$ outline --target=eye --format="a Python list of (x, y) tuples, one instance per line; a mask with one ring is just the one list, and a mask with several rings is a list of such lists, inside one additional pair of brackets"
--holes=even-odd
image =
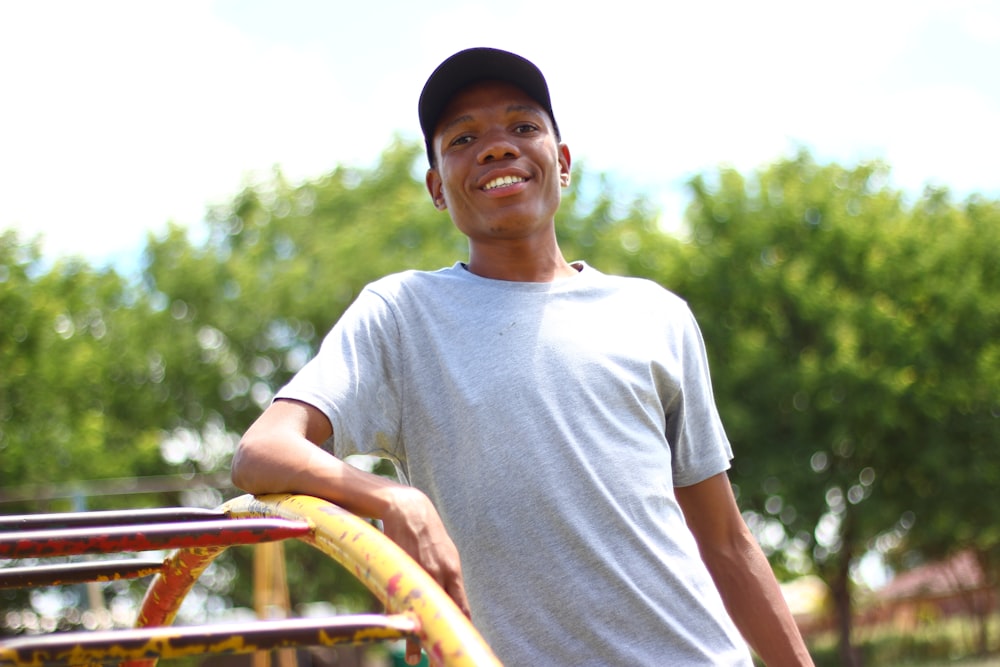
[(472, 135), (465, 134), (458, 136), (449, 143), (449, 146), (459, 146), (464, 145), (470, 143), (473, 139)]
[(525, 122), (519, 124), (514, 127), (514, 134), (529, 134), (538, 130), (537, 124), (529, 123)]

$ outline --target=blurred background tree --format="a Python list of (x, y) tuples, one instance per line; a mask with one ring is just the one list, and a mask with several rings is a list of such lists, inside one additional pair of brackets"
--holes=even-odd
[[(682, 235), (667, 232), (646, 200), (616, 191), (610, 178), (578, 167), (556, 223), (568, 259), (584, 259), (602, 271), (650, 277), (687, 298), (702, 326), (712, 365), (717, 399), (737, 454), (731, 476), (749, 521), (782, 575), (818, 574), (834, 592), (844, 664), (850, 664), (852, 579), (862, 555), (876, 553), (900, 565), (973, 547), (996, 583), (1000, 545), (1000, 506), (991, 502), (1000, 474), (995, 452), (1000, 398), (1000, 203), (976, 198), (954, 203), (946, 190), (929, 190), (912, 203), (890, 187), (888, 167), (874, 162), (845, 167), (818, 164), (805, 152), (744, 175), (725, 168), (692, 179), (692, 201)], [(238, 491), (226, 487), (228, 461), (237, 437), (269, 402), (275, 391), (314, 354), (324, 334), (367, 282), (400, 269), (436, 269), (467, 257), (466, 241), (426, 198), (421, 147), (395, 141), (370, 171), (343, 167), (314, 180), (292, 185), (277, 170), (268, 182), (249, 185), (227, 204), (210, 210), (204, 239), (176, 226), (147, 242), (141, 276), (126, 276), (72, 259), (45, 266), (36, 246), (7, 233), (0, 237), (0, 490), (3, 513), (72, 509), (72, 486), (88, 480), (138, 478), (182, 481), (145, 497), (109, 493), (86, 499), (90, 508), (180, 504), (213, 505)], [(355, 609), (372, 603), (357, 583), (311, 549), (297, 549), (289, 574), (293, 603), (324, 599)], [(216, 594), (222, 606), (249, 606), (249, 590), (220, 575)], [(222, 568), (245, 569), (248, 556), (237, 551)], [(56, 489), (41, 503), (23, 490)]]
[(1000, 480), (1000, 464), (995, 456), (1000, 399), (1000, 207), (977, 198), (955, 205), (944, 190), (929, 190), (912, 205), (888, 186), (888, 168), (875, 162), (850, 169), (820, 164), (804, 153), (745, 176), (728, 169), (694, 179), (689, 216), (691, 238), (659, 278), (689, 299), (702, 324), (713, 363), (717, 399), (737, 452), (732, 475), (751, 523), (777, 565), (793, 572), (815, 572), (829, 585), (837, 610), (842, 665), (856, 664), (850, 651), (852, 576), (861, 556), (870, 551), (915, 560), (974, 546), (996, 582), (998, 505), (982, 506)]
[[(158, 474), (166, 469), (159, 450), (164, 428), (169, 424), (169, 395), (162, 390), (163, 368), (155, 346), (161, 318), (143, 295), (112, 269), (97, 270), (76, 259), (61, 260), (49, 269), (42, 269), (37, 245), (20, 242), (11, 231), (0, 236), (0, 310), (3, 314), (0, 339), (0, 487), (36, 486), (39, 490), (57, 484), (70, 485), (76, 481)], [(2, 508), (7, 512), (44, 510), (48, 506), (27, 498)], [(94, 509), (103, 508), (106, 499), (96, 495), (91, 502)]]

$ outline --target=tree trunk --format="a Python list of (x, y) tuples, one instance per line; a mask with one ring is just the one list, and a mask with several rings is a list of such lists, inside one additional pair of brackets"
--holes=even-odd
[(848, 568), (841, 566), (831, 586), (831, 592), (835, 605), (838, 636), (838, 649), (842, 667), (862, 667), (862, 661), (853, 646), (852, 637), (852, 610), (850, 581), (848, 573), (840, 574)]
[(838, 647), (842, 667), (863, 667), (863, 658), (853, 645), (852, 634), (853, 622), (852, 585), (850, 575), (850, 568), (853, 560), (854, 544), (853, 520), (849, 510), (843, 518), (841, 529), (841, 548), (830, 585), (837, 619)]
[(978, 622), (978, 643), (977, 648), (979, 656), (986, 656), (989, 652), (989, 619), (995, 607), (996, 583), (993, 575), (994, 569), (989, 553), (985, 550), (979, 549), (974, 549), (974, 553), (982, 574), (982, 586), (973, 593), (973, 609)]

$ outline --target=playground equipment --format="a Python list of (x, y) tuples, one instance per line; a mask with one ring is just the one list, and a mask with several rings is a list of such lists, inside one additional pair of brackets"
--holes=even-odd
[[(310, 496), (283, 494), (255, 497), (246, 494), (211, 510), (177, 508), (123, 512), (90, 512), (0, 517), (0, 559), (17, 559), (174, 549), (164, 561), (132, 559), (0, 569), (0, 588), (39, 586), (153, 576), (132, 629), (72, 632), (0, 638), (0, 666), (91, 665), (118, 661), (122, 667), (154, 667), (158, 658), (177, 658), (208, 653), (246, 653), (285, 647), (367, 642), (418, 637), (433, 663), (453, 667), (501, 665), (489, 647), (451, 599), (416, 562), (368, 522), (332, 504)], [(324, 619), (290, 619), (194, 627), (171, 626), (185, 596), (208, 565), (228, 547), (277, 541), (296, 538), (316, 547), (350, 571), (386, 605), (387, 614), (340, 615)]]

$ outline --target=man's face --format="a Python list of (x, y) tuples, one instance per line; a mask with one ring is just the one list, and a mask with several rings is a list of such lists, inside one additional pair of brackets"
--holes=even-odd
[(551, 227), (561, 196), (561, 188), (569, 184), (570, 160), (568, 149), (557, 142), (551, 119), (541, 106), (516, 86), (500, 81), (485, 81), (468, 86), (454, 96), (439, 120), (433, 140), (436, 164), (427, 174), (427, 186), (437, 208), (449, 211), (456, 226), (473, 241), (489, 239), (520, 239)]

